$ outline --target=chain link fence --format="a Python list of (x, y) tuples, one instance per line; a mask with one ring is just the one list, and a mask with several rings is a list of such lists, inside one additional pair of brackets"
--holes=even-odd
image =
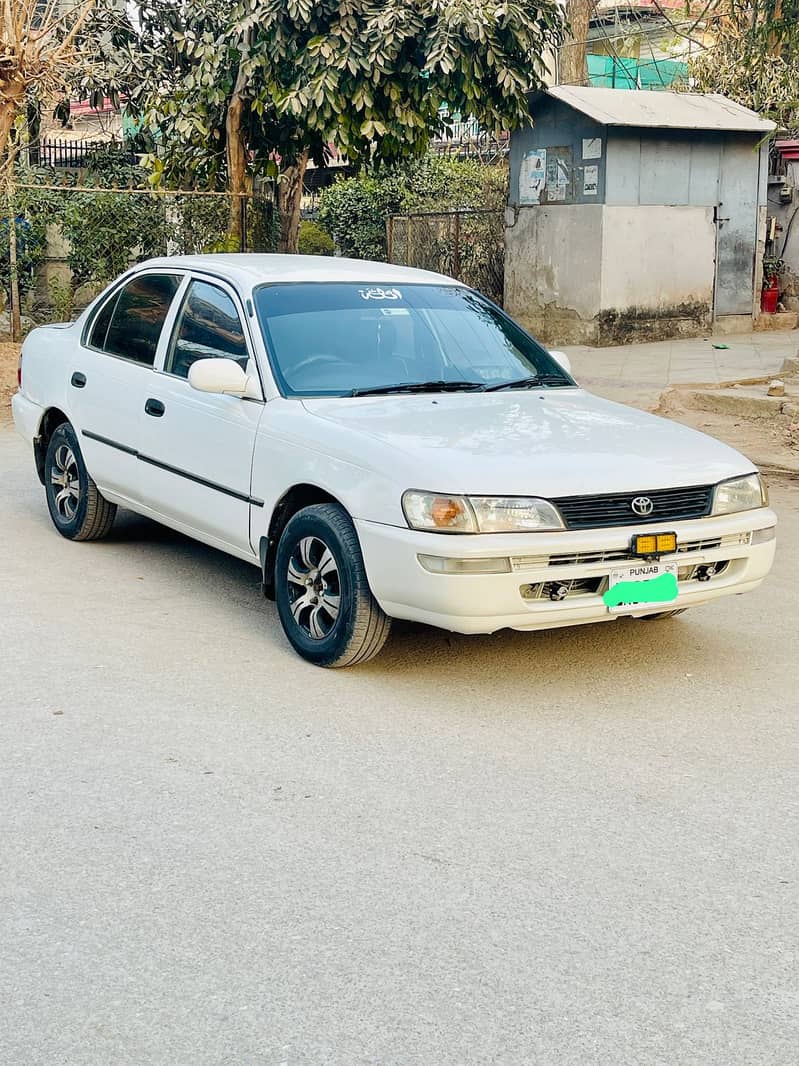
[(504, 242), (504, 215), (502, 211), (482, 210), (464, 210), (438, 213), (425, 212), (390, 215), (387, 220), (388, 262), (430, 270), (448, 275), (464, 282), (501, 305), (503, 297), (505, 249)]
[(156, 256), (231, 251), (274, 251), (277, 243), (277, 219), (272, 199), (258, 196), (235, 197), (222, 193), (125, 188), (103, 188), (50, 182), (19, 181), (9, 185), (0, 203), (0, 334), (46, 322), (68, 320), (112, 280), (132, 264)]

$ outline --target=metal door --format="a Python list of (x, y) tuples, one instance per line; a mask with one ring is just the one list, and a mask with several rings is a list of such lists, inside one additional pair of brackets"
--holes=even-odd
[(720, 160), (719, 189), (719, 202), (716, 208), (716, 271), (714, 309), (715, 316), (752, 314), (754, 269), (757, 241), (759, 153), (750, 138), (741, 139), (730, 137), (723, 142)]

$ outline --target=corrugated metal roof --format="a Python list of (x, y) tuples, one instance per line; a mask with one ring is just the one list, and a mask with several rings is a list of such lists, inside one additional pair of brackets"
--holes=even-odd
[(559, 100), (603, 125), (749, 132), (762, 134), (777, 128), (774, 123), (719, 94), (680, 93), (667, 91), (654, 91), (559, 85), (548, 89), (546, 95)]

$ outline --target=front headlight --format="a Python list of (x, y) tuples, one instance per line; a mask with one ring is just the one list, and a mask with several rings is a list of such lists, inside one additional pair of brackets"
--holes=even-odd
[(410, 490), (402, 496), (403, 513), (410, 527), (419, 530), (452, 533), (528, 532), (533, 531), (559, 530), (565, 528), (562, 518), (553, 504), (543, 499), (523, 497), (479, 497), (453, 496)]
[(766, 506), (768, 502), (767, 492), (760, 475), (755, 473), (747, 476), (722, 482), (717, 485), (714, 492), (712, 515), (727, 514)]

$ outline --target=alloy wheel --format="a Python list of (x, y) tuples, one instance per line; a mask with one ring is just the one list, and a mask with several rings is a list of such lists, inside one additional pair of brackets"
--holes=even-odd
[(56, 450), (53, 457), (53, 465), (50, 472), (50, 480), (55, 489), (54, 496), (54, 502), (59, 516), (64, 522), (69, 522), (74, 519), (80, 500), (80, 485), (78, 465), (75, 455), (70, 447), (62, 443)]
[(294, 620), (307, 636), (314, 640), (321, 640), (328, 636), (333, 628), (339, 615), (341, 604), (341, 581), (337, 562), (330, 548), (318, 536), (305, 536), (297, 542), (289, 560), (287, 575), (289, 606)]

